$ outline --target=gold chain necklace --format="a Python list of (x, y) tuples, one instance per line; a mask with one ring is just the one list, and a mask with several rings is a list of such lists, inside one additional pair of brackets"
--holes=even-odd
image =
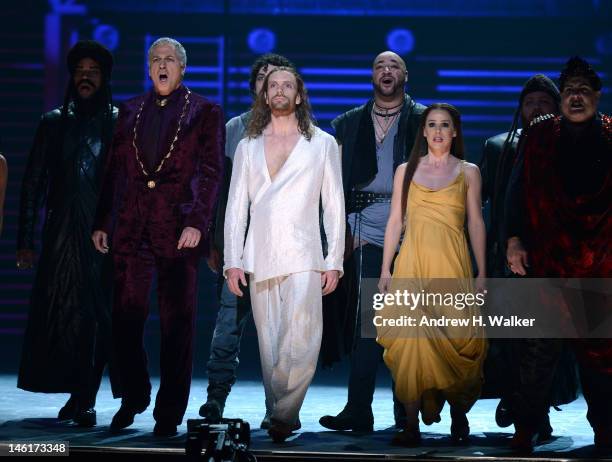
[[(189, 98), (191, 91), (186, 88), (185, 100), (181, 114), (179, 119), (176, 133), (172, 141), (168, 152), (162, 159), (158, 166), (153, 173), (158, 173), (167, 159), (170, 158), (179, 135), (181, 128), (182, 121), (186, 113), (187, 108), (190, 102)], [(137, 129), (139, 124), (139, 120), (143, 110), (145, 101), (143, 100), (138, 111), (133, 131), (133, 142), (132, 142), (135, 152), (137, 161), (144, 175), (149, 177), (149, 174), (140, 158), (137, 143)], [(157, 183), (153, 180), (149, 180), (146, 185), (150, 189), (154, 189)]]

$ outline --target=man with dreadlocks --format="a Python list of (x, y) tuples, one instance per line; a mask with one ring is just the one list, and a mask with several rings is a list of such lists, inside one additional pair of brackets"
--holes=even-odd
[(485, 141), (482, 159), (480, 165), (482, 180), (482, 199), (483, 203), (489, 202), (489, 220), (487, 234), (487, 274), (493, 277), (503, 277), (506, 273), (505, 245), (500, 246), (500, 229), (503, 229), (503, 203), (510, 174), (516, 158), (519, 146), (523, 142), (522, 131), (519, 127), (519, 120), (522, 127), (526, 127), (538, 116), (548, 114), (558, 114), (560, 97), (558, 88), (546, 75), (538, 74), (528, 79), (520, 93), (518, 106), (515, 112), (512, 125), (509, 132), (500, 134), (490, 138)]
[[(510, 131), (490, 138), (485, 143), (481, 163), (483, 200), (489, 204), (489, 218), (487, 238), (487, 272), (494, 277), (506, 277), (513, 274), (508, 270), (506, 263), (504, 232), (504, 202), (506, 190), (512, 169), (526, 138), (519, 125), (526, 128), (536, 117), (548, 114), (559, 114), (560, 93), (555, 84), (547, 77), (541, 74), (537, 74), (528, 79), (521, 92)], [(529, 355), (524, 353), (528, 349), (551, 341), (547, 339), (491, 339), (488, 353), (484, 368), (485, 380), (482, 398), (501, 398), (496, 411), (496, 423), (502, 427), (506, 427), (514, 423), (512, 404), (514, 393), (520, 389), (521, 377), (526, 377), (523, 371), (529, 368)], [(573, 401), (576, 396), (576, 388), (575, 363), (570, 351), (564, 351), (553, 387), (549, 396), (551, 406), (555, 406)], [(538, 440), (543, 441), (550, 438), (552, 431), (547, 413), (538, 430)]]
[[(540, 118), (527, 132), (524, 150), (512, 174), (508, 193), (506, 226), (508, 267), (516, 274), (525, 275), (528, 267), (532, 276), (559, 278), (612, 278), (612, 256), (609, 251), (612, 232), (612, 216), (609, 211), (612, 194), (612, 117), (597, 113), (602, 84), (600, 78), (584, 59), (573, 56), (560, 74), (561, 116)], [(612, 449), (612, 340), (606, 339), (577, 339), (573, 343), (579, 365), (583, 393), (588, 406), (587, 418), (593, 429), (595, 445), (600, 448)], [(523, 383), (515, 404), (515, 434), (511, 444), (516, 449), (529, 451), (546, 403), (541, 399), (550, 390), (553, 370), (558, 359), (558, 349), (555, 342), (548, 342), (553, 348), (536, 351), (532, 358), (533, 366), (527, 377), (547, 377), (536, 386), (532, 383)], [(609, 305), (584, 291), (584, 315), (597, 312), (609, 313)], [(558, 311), (577, 308), (560, 301)]]
[[(231, 181), (224, 228), (225, 254), (224, 274), (230, 291), (239, 297), (247, 284), (245, 273), (249, 274), (252, 309), (258, 337), (266, 402), (266, 408), (272, 410), (268, 432), (275, 442), (282, 442), (300, 426), (298, 415), (308, 387), (314, 375), (322, 337), (322, 296), (334, 291), (342, 272), (342, 259), (344, 247), (344, 207), (339, 150), (334, 138), (314, 126), (303, 80), (293, 68), (279, 67), (268, 74), (255, 103), (245, 139), (237, 147)], [(329, 251), (324, 259), (319, 224), (320, 203), (322, 208), (323, 223)]]
[[(46, 212), (42, 236), (42, 248), (31, 298), (17, 387), (28, 391), (70, 393), (70, 398), (57, 417), (62, 420), (72, 419), (81, 426), (92, 426), (96, 424), (95, 402), (104, 368), (110, 357), (110, 307), (111, 275), (109, 258), (96, 253), (89, 238), (98, 196), (103, 165), (110, 142), (118, 112), (112, 105), (110, 83), (113, 60), (111, 53), (97, 41), (84, 40), (76, 43), (66, 56), (70, 76), (63, 106), (44, 115), (40, 122), (28, 160), (22, 184), (17, 253), (17, 268), (22, 269), (32, 268), (34, 261), (34, 235), (39, 206), (45, 198)], [(117, 394), (116, 381), (112, 380), (113, 392)]]

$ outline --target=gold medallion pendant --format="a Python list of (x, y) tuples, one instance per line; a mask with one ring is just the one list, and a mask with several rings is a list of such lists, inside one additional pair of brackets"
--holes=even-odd
[(150, 179), (147, 183), (148, 188), (150, 189), (154, 189), (156, 186), (156, 185), (155, 181), (151, 180)]

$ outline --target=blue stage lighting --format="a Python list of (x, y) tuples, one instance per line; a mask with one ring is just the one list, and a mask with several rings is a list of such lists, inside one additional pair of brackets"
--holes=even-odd
[(247, 39), (249, 48), (255, 53), (260, 54), (266, 53), (270, 52), (274, 50), (276, 46), (276, 34), (269, 29), (263, 28), (259, 28), (257, 29), (253, 29), (249, 34)]
[(612, 55), (612, 33), (607, 33), (600, 36), (596, 41), (596, 48), (599, 54), (606, 56)]
[(93, 39), (101, 43), (109, 49), (109, 50), (114, 51), (119, 43), (120, 35), (118, 30), (114, 26), (103, 24), (101, 24), (96, 26), (93, 32)]
[(387, 37), (387, 44), (389, 49), (401, 55), (406, 54), (412, 52), (415, 44), (415, 39), (413, 34), (410, 30), (401, 28), (397, 28), (390, 31)]

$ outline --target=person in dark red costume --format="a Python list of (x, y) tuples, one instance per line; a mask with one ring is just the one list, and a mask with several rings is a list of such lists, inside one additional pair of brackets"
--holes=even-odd
[(120, 430), (132, 424), (135, 415), (144, 411), (150, 402), (151, 387), (143, 343), (143, 332), (149, 306), (149, 296), (154, 271), (158, 276), (158, 297), (161, 326), (160, 385), (153, 415), (156, 421), (154, 435), (167, 436), (176, 434), (187, 407), (192, 373), (192, 348), (195, 319), (198, 263), (208, 247), (207, 240), (222, 174), (225, 131), (223, 113), (219, 106), (192, 92), (182, 84), (187, 56), (182, 45), (174, 39), (162, 38), (154, 42), (148, 52), (149, 72), (154, 87), (152, 91), (127, 101), (121, 108), (94, 224), (93, 241), (101, 253), (109, 252), (108, 236), (114, 230), (111, 247), (115, 270), (113, 318), (113, 339), (123, 391), (121, 407), (112, 420), (111, 430)]
[[(588, 63), (579, 57), (572, 57), (560, 75), (561, 105), (562, 115), (557, 117), (543, 117), (529, 129), (521, 163), (517, 167), (508, 195), (508, 238), (507, 258), (510, 269), (517, 274), (525, 274), (527, 265), (533, 277), (580, 278), (612, 278), (612, 256), (609, 251), (612, 232), (611, 200), (612, 196), (612, 117), (598, 113), (597, 108), (601, 92), (601, 80)], [(583, 393), (588, 406), (587, 419), (593, 428), (595, 445), (599, 448), (612, 448), (612, 339), (591, 340), (581, 339), (573, 342), (579, 363)], [(524, 425), (515, 433), (514, 446), (518, 449), (528, 449), (532, 430), (529, 425)], [(597, 309), (594, 305), (585, 304), (586, 311)]]

